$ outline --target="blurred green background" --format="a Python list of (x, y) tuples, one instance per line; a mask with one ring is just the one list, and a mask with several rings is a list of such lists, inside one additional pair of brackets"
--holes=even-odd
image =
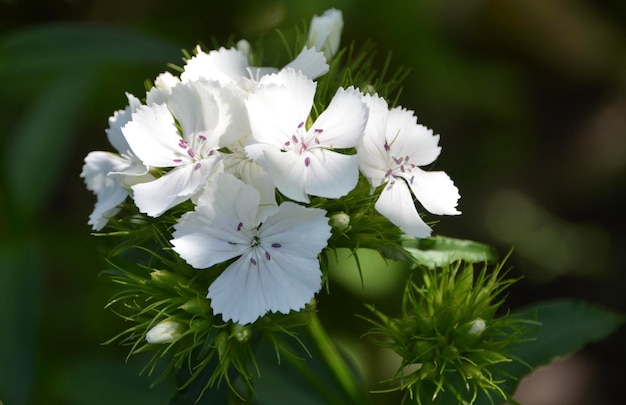
[[(104, 133), (109, 115), (126, 105), (125, 91), (143, 97), (145, 79), (152, 79), (171, 62), (181, 64), (181, 49), (239, 38), (276, 40), (275, 29), (302, 26), (332, 6), (344, 11), (344, 44), (372, 39), (378, 44), (380, 64), (389, 50), (393, 52), (392, 65), (410, 69), (399, 104), (416, 111), (421, 122), (441, 134), (442, 155), (432, 168), (447, 171), (461, 190), (461, 216), (440, 218), (436, 233), (481, 241), (498, 247), (503, 254), (513, 245), (513, 275), (525, 277), (511, 291), (507, 304), (514, 310), (534, 301), (562, 297), (578, 298), (622, 312), (626, 311), (626, 272), (624, 268), (626, 185), (626, 3), (621, 1), (541, 0), (390, 0), (384, 3), (372, 0), (314, 1), (276, 0), (205, 1), (123, 0), (0, 0), (0, 393), (5, 404), (167, 404), (169, 389), (166, 383), (149, 390), (150, 378), (137, 376), (144, 359), (132, 359), (124, 366), (126, 348), (101, 344), (127, 325), (103, 308), (114, 287), (98, 274), (105, 268), (106, 242), (91, 236), (87, 221), (95, 200), (79, 178), (83, 158), (91, 150), (111, 150)], [(377, 357), (356, 339), (366, 328), (353, 314), (364, 312), (361, 302), (366, 299), (381, 308), (397, 308), (398, 290), (405, 274), (394, 268), (365, 277), (365, 291), (355, 287), (348, 269), (341, 269), (329, 296), (322, 297), (320, 307), (323, 322), (370, 371), (364, 377), (376, 381), (389, 371), (385, 358)], [(586, 372), (577, 404), (618, 404), (622, 403), (626, 332), (623, 327), (606, 341), (586, 347), (576, 358)], [(532, 398), (528, 404), (575, 404), (557, 395), (557, 402)]]

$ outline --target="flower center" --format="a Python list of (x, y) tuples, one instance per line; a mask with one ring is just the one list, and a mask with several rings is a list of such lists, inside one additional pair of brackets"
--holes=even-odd
[[(386, 152), (388, 152), (390, 159), (388, 159), (388, 168), (385, 174), (385, 180), (393, 182), (395, 178), (400, 177), (406, 177), (405, 173), (409, 172), (417, 166), (410, 162), (410, 156), (398, 157), (394, 156), (390, 154), (391, 150), (389, 144), (385, 141), (384, 148)], [(414, 176), (411, 176), (408, 180), (410, 185), (413, 183)]]
[[(317, 136), (324, 131), (316, 128), (311, 131), (306, 130), (304, 122), (301, 122), (294, 131), (290, 139), (285, 142), (282, 150), (285, 151), (290, 150), (302, 155), (309, 150), (319, 146), (320, 142)], [(304, 162), (307, 167), (311, 164), (311, 160), (309, 156), (305, 156)]]
[[(249, 259), (250, 263), (254, 266), (258, 266), (258, 258), (263, 258), (269, 262), (271, 258), (270, 250), (277, 249), (281, 248), (283, 244), (275, 242), (268, 246), (262, 243), (262, 239), (259, 235), (260, 226), (253, 230), (249, 244), (249, 249), (253, 251), (253, 253)], [(237, 228), (238, 233), (243, 230), (243, 223), (239, 222)], [(240, 245), (243, 243), (229, 241), (228, 243), (231, 245)]]
[[(190, 143), (183, 139), (179, 139), (178, 147), (186, 153), (179, 158), (174, 159), (173, 161), (176, 165), (183, 163), (186, 159), (190, 164), (194, 164), (194, 170), (199, 170), (202, 165), (201, 160), (204, 158), (210, 157), (214, 155), (215, 151), (214, 149), (209, 149), (208, 152), (204, 153), (204, 150), (206, 146), (207, 137), (201, 134), (200, 133), (197, 137), (194, 148), (188, 144)], [(199, 151), (200, 153), (195, 152)]]

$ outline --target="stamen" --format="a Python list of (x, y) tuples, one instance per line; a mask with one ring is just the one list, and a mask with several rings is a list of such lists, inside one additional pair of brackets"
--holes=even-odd
[(304, 161), (306, 167), (308, 167), (309, 166), (311, 162), (310, 157), (306, 157), (305, 159), (305, 163)]
[(319, 134), (320, 133), (324, 132), (323, 131), (323, 129), (314, 129), (314, 132)]
[(201, 166), (201, 162), (197, 162), (194, 167), (194, 170), (198, 170), (200, 169), (202, 165)]
[(265, 257), (269, 262), (270, 258), (270, 254), (266, 251), (265, 252)]
[(188, 145), (187, 141), (183, 140), (185, 139), (180, 139), (182, 140), (179, 140), (179, 144), (178, 145), (179, 147), (184, 148), (186, 149)]
[(392, 157), (393, 161), (398, 165), (400, 165), (402, 162), (403, 161), (402, 158), (398, 158)]
[(392, 176), (390, 175), (394, 172), (390, 169), (389, 168), (385, 174), (385, 178), (386, 177)]
[(304, 126), (304, 122), (301, 122), (298, 126), (299, 129), (303, 127)]
[(296, 136), (294, 135), (292, 135), (292, 138), (293, 142), (297, 144), (298, 142), (298, 140)]
[(404, 165), (401, 165), (400, 168), (401, 172), (404, 173), (405, 171)]
[(237, 243), (235, 242), (229, 241), (227, 242), (231, 245), (237, 245)]
[(182, 163), (183, 160), (181, 159), (174, 159), (173, 162), (176, 163)]
[(320, 143), (319, 139), (317, 138), (315, 138), (314, 141), (318, 146)]
[(241, 231), (243, 224), (240, 222), (237, 227), (237, 231)]
[(410, 180), (410, 184), (413, 184), (414, 178), (416, 176), (412, 176)]
[(193, 149), (188, 149), (187, 151), (188, 155), (192, 158), (195, 158), (195, 151), (194, 153)]
[(200, 140), (205, 141), (207, 140), (206, 136), (203, 135), (201, 134), (198, 136)]
[(211, 149), (208, 154), (208, 156), (213, 156), (215, 152), (213, 149)]
[(272, 243), (271, 247), (272, 246), (274, 248), (279, 248), (283, 246), (279, 243)]
[(388, 144), (386, 143), (388, 142), (385, 142), (384, 147), (385, 151), (388, 151), (386, 152), (390, 151), (390, 148)]
[(284, 143), (284, 146), (289, 146), (290, 145), (290, 141), (288, 141)]
[(251, 264), (256, 266), (257, 264), (256, 260), (254, 258), (250, 258), (250, 260)]

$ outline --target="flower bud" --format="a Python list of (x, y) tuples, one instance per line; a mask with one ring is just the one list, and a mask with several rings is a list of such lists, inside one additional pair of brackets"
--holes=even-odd
[(194, 298), (189, 300), (179, 307), (179, 308), (190, 314), (195, 315), (199, 315), (203, 316), (211, 313), (211, 308), (208, 300), (203, 298)]
[(349, 228), (350, 220), (350, 216), (343, 212), (339, 212), (331, 216), (330, 221), (330, 223), (331, 227), (341, 232), (345, 231)]
[(162, 288), (173, 288), (177, 287), (181, 285), (188, 285), (190, 280), (186, 277), (176, 273), (170, 271), (162, 270), (158, 270), (154, 269), (150, 274), (151, 280), (158, 286)]
[(252, 330), (249, 325), (245, 325), (235, 324), (234, 323), (231, 336), (233, 336), (238, 342), (243, 343), (247, 342), (250, 338), (252, 335)]
[(172, 342), (181, 335), (182, 329), (182, 325), (178, 322), (168, 319), (163, 321), (162, 321), (148, 331), (146, 335), (146, 342), (153, 344), (163, 344)]
[(322, 51), (327, 60), (330, 60), (337, 52), (339, 48), (341, 34), (343, 27), (343, 20), (341, 11), (334, 9), (329, 9), (321, 16), (314, 16), (311, 22), (307, 42), (309, 48), (315, 47), (317, 51)]

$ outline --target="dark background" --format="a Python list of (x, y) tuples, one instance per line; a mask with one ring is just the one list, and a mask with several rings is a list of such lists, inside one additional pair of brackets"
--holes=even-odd
[[(436, 233), (493, 244), (503, 253), (516, 247), (509, 263), (523, 280), (513, 287), (507, 303), (513, 310), (536, 301), (562, 297), (577, 298), (621, 312), (626, 311), (623, 226), (626, 195), (626, 3), (621, 1), (541, 0), (425, 0), (357, 1), (173, 1), (155, 0), (30, 1), (4, 0), (0, 2), (0, 339), (0, 399), (7, 404), (100, 404), (167, 403), (167, 385), (149, 391), (150, 378), (136, 378), (144, 359), (132, 359), (124, 366), (125, 348), (100, 345), (128, 325), (103, 308), (114, 289), (99, 273), (106, 266), (104, 241), (91, 236), (86, 221), (95, 201), (79, 177), (84, 156), (91, 150), (110, 150), (104, 133), (109, 115), (126, 105), (125, 90), (142, 97), (145, 79), (152, 79), (172, 62), (181, 65), (181, 50), (240, 38), (277, 40), (274, 30), (281, 27), (288, 36), (294, 24), (303, 28), (313, 15), (335, 6), (344, 12), (343, 45), (353, 40), (359, 45), (370, 39), (378, 44), (380, 64), (389, 50), (393, 52), (392, 64), (410, 69), (399, 104), (415, 111), (421, 122), (440, 134), (443, 153), (432, 169), (445, 170), (460, 188), (462, 216), (439, 218)], [(583, 379), (550, 384), (547, 390), (557, 399), (541, 399), (541, 387), (529, 389), (535, 396), (527, 404), (622, 404), (626, 334), (623, 328), (603, 342), (591, 345), (555, 373), (581, 370)], [(394, 306), (394, 280), (385, 291), (357, 291), (341, 281), (320, 310), (324, 321), (357, 353), (361, 324), (344, 321), (362, 310), (361, 299)], [(383, 371), (376, 358), (365, 356), (364, 364)]]

